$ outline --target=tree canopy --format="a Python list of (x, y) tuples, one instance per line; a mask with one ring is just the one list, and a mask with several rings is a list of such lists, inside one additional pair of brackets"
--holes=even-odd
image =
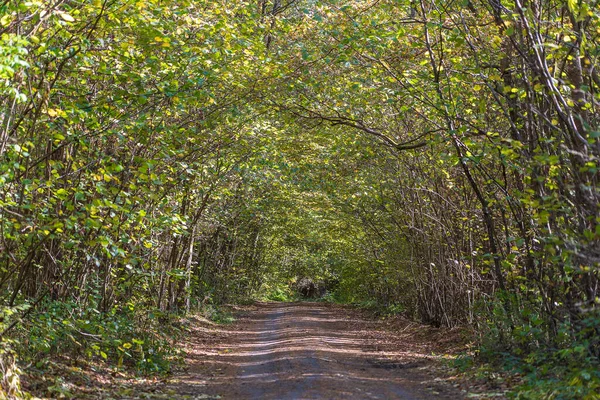
[[(598, 188), (600, 80), (600, 5), (597, 0), (255, 0), (251, 1), (157, 0), (0, 0), (0, 326), (5, 343), (36, 331), (28, 357), (79, 346), (91, 357), (137, 360), (141, 365), (159, 369), (159, 359), (128, 351), (134, 333), (114, 333), (120, 341), (86, 344), (85, 334), (105, 334), (99, 321), (131, 314), (146, 322), (151, 314), (185, 312), (194, 307), (273, 295), (305, 277), (326, 283), (338, 302), (373, 302), (437, 326), (474, 326), (484, 348), (529, 359), (532, 366), (549, 361), (584, 367), (569, 372), (584, 396), (598, 389), (599, 326), (600, 192)], [(43, 335), (58, 326), (78, 344)]]

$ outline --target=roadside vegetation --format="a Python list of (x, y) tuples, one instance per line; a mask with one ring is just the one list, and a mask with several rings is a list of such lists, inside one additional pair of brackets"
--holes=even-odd
[[(167, 374), (177, 357), (178, 318), (196, 310), (213, 310), (218, 321), (230, 318), (218, 311), (222, 304), (266, 299), (286, 302), (303, 292), (298, 283), (306, 278), (318, 285), (310, 295), (343, 303), (366, 304), (438, 327), (469, 327), (478, 347), (457, 360), (457, 369), (505, 371), (521, 378), (509, 395), (524, 399), (596, 399), (600, 390), (600, 192), (598, 186), (600, 147), (599, 107), (600, 3), (596, 0), (386, 0), (380, 1), (264, 0), (229, 2), (193, 0), (0, 0), (0, 397), (24, 397), (19, 377), (40, 374), (52, 363), (99, 363), (116, 371), (125, 370), (148, 375)], [(57, 396), (54, 384), (32, 390)]]

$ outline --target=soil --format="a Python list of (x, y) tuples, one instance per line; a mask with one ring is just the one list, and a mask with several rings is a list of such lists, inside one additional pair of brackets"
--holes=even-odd
[(211, 326), (204, 323), (194, 323), (190, 337), (185, 345), (187, 354), (186, 370), (178, 373), (158, 391), (173, 398), (208, 399), (380, 399), (464, 399), (466, 393), (446, 378), (439, 367), (439, 358), (431, 352), (440, 351), (452, 344), (452, 333), (438, 336), (438, 340), (431, 342), (431, 333), (424, 339), (415, 334), (416, 325), (404, 320), (391, 323), (375, 319), (362, 312), (346, 307), (322, 303), (299, 302), (295, 303), (260, 303), (235, 310), (236, 323)]

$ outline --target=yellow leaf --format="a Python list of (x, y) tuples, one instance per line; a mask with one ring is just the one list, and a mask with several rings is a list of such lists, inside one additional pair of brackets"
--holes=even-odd
[(68, 22), (74, 22), (75, 20), (72, 16), (64, 12), (59, 12), (60, 17), (64, 20)]
[(6, 14), (1, 18), (0, 19), (0, 25), (4, 26), (8, 26), (12, 21), (13, 18), (12, 15), (8, 14)]

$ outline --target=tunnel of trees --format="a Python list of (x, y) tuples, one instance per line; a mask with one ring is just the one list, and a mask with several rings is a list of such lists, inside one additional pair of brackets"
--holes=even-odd
[[(151, 352), (129, 352), (121, 344), (167, 315), (284, 292), (301, 277), (329, 283), (332, 298), (345, 303), (367, 302), (400, 310), (408, 317), (437, 326), (471, 326), (487, 350), (528, 360), (531, 365), (564, 364), (577, 384), (598, 390), (600, 224), (598, 174), (600, 151), (600, 70), (600, 3), (596, 0), (258, 0), (249, 1), (161, 0), (0, 0), (0, 321), (2, 357), (36, 361), (43, 354), (68, 350), (121, 363), (129, 357), (146, 369), (161, 369), (159, 338), (133, 342)], [(6, 377), (11, 363), (2, 363)]]

